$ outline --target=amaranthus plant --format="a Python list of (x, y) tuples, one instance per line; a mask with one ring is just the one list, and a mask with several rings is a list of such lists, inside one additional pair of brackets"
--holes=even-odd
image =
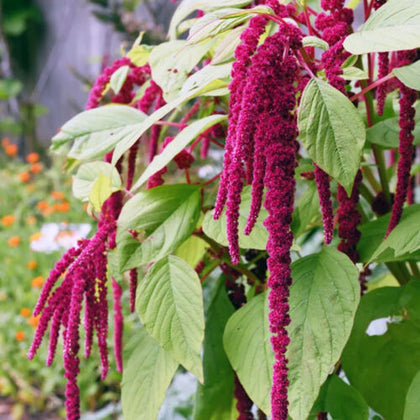
[[(378, 0), (350, 1), (346, 8), (343, 0), (304, 1), (184, 0), (178, 6), (169, 29), (169, 41), (156, 46), (142, 45), (141, 40), (99, 76), (89, 96), (87, 110), (67, 122), (53, 139), (52, 151), (67, 155), (69, 168), (79, 167), (73, 179), (74, 196), (88, 202), (92, 216), (98, 221), (98, 232), (67, 252), (57, 264), (45, 284), (34, 313), (42, 315), (29, 356), (33, 357), (49, 327), (50, 332), (48, 365), (52, 363), (61, 331), (63, 338), (67, 418), (80, 418), (78, 379), (82, 328), (84, 332), (84, 354), (89, 357), (96, 333), (104, 378), (108, 370), (107, 337), (109, 298), (113, 307), (116, 366), (123, 371), (122, 403), (125, 420), (155, 419), (179, 364), (193, 373), (198, 380), (193, 419), (285, 419), (329, 418), (367, 419), (375, 412), (389, 420), (418, 419), (420, 383), (420, 336), (419, 205), (415, 205), (418, 165), (414, 165), (418, 132), (416, 128), (420, 69), (416, 47), (420, 48), (420, 3), (412, 0)], [(123, 312), (136, 311), (141, 321), (134, 337), (123, 337)], [(125, 288), (130, 292), (130, 307), (125, 309), (120, 301)], [(354, 7), (365, 20), (354, 24)], [(203, 303), (203, 287), (208, 297)]]

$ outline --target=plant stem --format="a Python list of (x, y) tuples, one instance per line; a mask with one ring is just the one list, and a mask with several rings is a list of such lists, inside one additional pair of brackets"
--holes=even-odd
[[(219, 259), (227, 265), (245, 276), (250, 280), (255, 283), (255, 282), (260, 283), (260, 279), (256, 275), (246, 268), (240, 265), (236, 265), (231, 262), (230, 257), (224, 250), (223, 253), (224, 255)], [(209, 244), (216, 252), (217, 252), (224, 248), (218, 244), (202, 232), (196, 232), (192, 235), (199, 237)]]
[(408, 263), (411, 269), (412, 275), (417, 278), (420, 279), (420, 271), (418, 266), (416, 262), (410, 261)]
[(405, 265), (395, 262), (390, 262), (386, 263), (386, 265), (389, 270), (394, 276), (396, 278), (400, 285), (404, 285), (408, 283), (410, 279), (410, 274), (405, 266)]
[(370, 205), (372, 204), (374, 197), (374, 196), (367, 186), (362, 182), (359, 187), (359, 190), (361, 194)]
[[(390, 203), (390, 192), (389, 188), (387, 172), (386, 171), (385, 160), (383, 155), (383, 151), (379, 149), (376, 145), (372, 144), (371, 146), (375, 161), (376, 165), (377, 165), (382, 189), (386, 200)], [(366, 108), (367, 126), (370, 127), (373, 125), (373, 100), (371, 92), (366, 92), (364, 95), (364, 100)], [(362, 85), (367, 83), (365, 81)]]
[(391, 201), (391, 197), (389, 188), (388, 179), (383, 151), (379, 149), (377, 145), (372, 144), (371, 146), (377, 166), (383, 192), (386, 200), (390, 203)]
[(374, 176), (372, 170), (367, 166), (366, 166), (362, 168), (364, 174), (367, 180), (375, 192), (375, 193), (379, 193), (381, 191), (381, 187)]
[(391, 73), (389, 73), (389, 74), (374, 82), (365, 87), (363, 90), (356, 94), (351, 97), (350, 96), (350, 101), (354, 101), (365, 95), (368, 92), (380, 85), (394, 78), (395, 76)]
[(205, 283), (204, 282), (211, 273), (218, 267), (221, 262), (221, 260), (219, 259), (217, 260), (216, 260), (209, 266), (207, 270), (202, 276), (200, 279), (201, 284)]

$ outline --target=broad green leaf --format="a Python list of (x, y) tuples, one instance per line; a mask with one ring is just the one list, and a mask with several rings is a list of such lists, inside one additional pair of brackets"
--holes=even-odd
[[(243, 233), (249, 213), (251, 201), (251, 186), (246, 186), (241, 195), (241, 203), (239, 211), (239, 246), (242, 248), (248, 248), (265, 250), (268, 238), (268, 234), (262, 222), (269, 216), (267, 212), (263, 207), (261, 210), (254, 228), (250, 235), (246, 235)], [(205, 234), (218, 243), (224, 246), (228, 246), (228, 242), (226, 230), (227, 226), (225, 210), (217, 221), (213, 219), (213, 212), (207, 212), (204, 218), (202, 227)]]
[(178, 153), (179, 153), (195, 139), (200, 134), (212, 126), (223, 121), (228, 117), (224, 115), (212, 115), (196, 121), (192, 123), (178, 134), (165, 148), (162, 152), (154, 157), (152, 161), (132, 188), (132, 191), (136, 191), (139, 188), (154, 174), (169, 164)]
[(154, 48), (149, 57), (149, 61), (151, 68), (153, 80), (162, 88), (165, 100), (169, 102), (175, 99), (187, 79), (188, 75), (212, 46), (214, 44), (214, 40), (209, 41), (195, 45), (191, 45), (182, 40), (176, 40), (163, 43)]
[[(188, 39), (188, 43), (195, 44), (214, 37), (219, 36), (229, 30), (241, 25), (250, 19), (250, 13), (242, 13), (236, 14), (239, 9), (229, 8), (224, 8), (205, 15), (197, 20), (190, 30)], [(255, 9), (249, 9), (250, 12)]]
[[(420, 369), (420, 334), (419, 330), (420, 314), (420, 282), (412, 281), (404, 287), (386, 287), (374, 290), (363, 296), (355, 320), (353, 330), (342, 356), (342, 365), (345, 373), (351, 384), (359, 390), (370, 407), (383, 416), (388, 420), (399, 420), (403, 418), (406, 396), (410, 386), (416, 374)], [(386, 331), (373, 329), (374, 324), (386, 320)]]
[(116, 95), (117, 94), (118, 94), (123, 86), (130, 71), (130, 67), (127, 65), (125, 65), (116, 70), (112, 75), (110, 79), (110, 86)]
[[(382, 247), (383, 240), (390, 220), (390, 213), (376, 219), (358, 227), (358, 228), (362, 234), (357, 246), (357, 250), (359, 254), (359, 258), (361, 262), (367, 262), (373, 260), (373, 255), (377, 253), (378, 248)], [(412, 222), (417, 217), (418, 218), (420, 214), (420, 205), (418, 204), (406, 207), (403, 211), (400, 223), (403, 223), (409, 216)], [(375, 258), (376, 262), (394, 261), (400, 259), (406, 259), (409, 255), (404, 255), (397, 259), (392, 250), (391, 246), (386, 252), (384, 248), (383, 252)], [(418, 231), (418, 227), (414, 227), (414, 232)]]
[(183, 0), (179, 5), (175, 11), (170, 24), (169, 31), (169, 35), (170, 39), (175, 39), (177, 36), (177, 28), (181, 21), (188, 17), (190, 14), (196, 10), (200, 10), (207, 11), (216, 10), (222, 7), (242, 7), (248, 5), (252, 0)]
[(120, 189), (122, 184), (120, 175), (119, 174), (115, 167), (110, 164), (105, 162), (98, 161), (96, 162), (92, 162), (81, 165), (73, 179), (72, 186), (73, 195), (77, 198), (83, 201), (87, 201), (92, 188), (101, 173), (110, 179), (111, 179), (111, 191), (114, 192)]
[[(399, 123), (399, 117), (392, 117), (378, 122), (371, 127), (366, 130), (366, 140), (371, 143), (379, 145), (385, 148), (397, 148), (399, 144), (399, 134), (400, 130)], [(414, 139), (414, 145), (420, 145), (420, 118), (416, 118), (416, 123), (415, 127), (413, 131)]]
[(223, 347), (223, 334), (226, 323), (234, 311), (232, 305), (227, 296), (223, 277), (221, 277), (213, 291), (206, 313), (206, 319), (205, 336), (203, 350), (204, 380), (204, 385), (199, 384), (196, 393), (193, 420), (231, 420), (231, 411), (233, 399), (233, 373)]
[[(405, 66), (393, 69), (394, 75), (404, 84), (410, 88), (416, 90), (420, 90), (420, 61), (416, 61), (415, 63)], [(419, 14), (419, 23), (420, 21), (420, 12)], [(417, 25), (420, 26), (420, 24)]]
[(271, 334), (269, 329), (268, 318), (269, 309), (268, 305), (267, 292), (256, 296), (232, 315), (226, 325), (223, 340), (225, 350), (232, 367), (237, 374), (241, 383), (249, 396), (255, 404), (267, 414), (271, 412), (270, 396), (274, 358), (270, 340)]
[(193, 268), (180, 258), (173, 256), (168, 256), (155, 263), (150, 269), (143, 280), (138, 286), (136, 308), (142, 322), (147, 330), (160, 346), (170, 354), (172, 358), (189, 370), (203, 383), (203, 371), (200, 352), (204, 336), (204, 315), (202, 290), (199, 278)]
[[(192, 233), (197, 223), (200, 213), (200, 194), (198, 186), (183, 184), (177, 185), (163, 185), (137, 194), (128, 201), (124, 206), (119, 217), (117, 239), (121, 272), (126, 270), (161, 259), (177, 249)], [(127, 230), (135, 230), (139, 232), (139, 238), (135, 239)]]
[(232, 63), (225, 63), (227, 64), (215, 65), (208, 65), (203, 68), (188, 78), (181, 90), (181, 95), (193, 90), (200, 89), (211, 84), (214, 89), (220, 89), (223, 90), (215, 95), (213, 89), (209, 94), (213, 96), (222, 96), (228, 94), (229, 92), (226, 87), (228, 86), (232, 65)]
[(52, 151), (60, 151), (63, 145), (73, 140), (75, 140), (71, 149), (67, 156), (75, 159), (84, 161), (100, 157), (109, 152), (122, 140), (134, 143), (142, 133), (139, 132), (142, 126), (142, 122), (146, 120), (146, 115), (140, 111), (131, 107), (124, 105), (109, 105), (82, 112), (74, 117), (63, 125), (60, 131), (52, 140)]
[(171, 102), (160, 108), (145, 119), (143, 123), (139, 125), (134, 135), (123, 138), (117, 143), (113, 153), (112, 162), (115, 165), (124, 153), (136, 142), (138, 138), (154, 124), (183, 103), (200, 95), (204, 95), (208, 92), (220, 87), (218, 84), (215, 88), (213, 81), (199, 88), (180, 93), (180, 96)]
[(106, 200), (110, 197), (112, 193), (112, 189), (111, 178), (110, 178), (102, 173), (99, 173), (99, 175), (92, 187), (89, 194), (89, 202), (93, 207), (95, 211), (99, 212), (102, 208), (102, 206)]
[(317, 79), (312, 79), (308, 84), (303, 92), (298, 117), (299, 132), (303, 143), (309, 155), (315, 163), (344, 187), (349, 195), (356, 175), (360, 165), (361, 155), (365, 140), (365, 127), (360, 115), (357, 110), (347, 97), (324, 81)]
[(353, 54), (361, 54), (375, 52), (380, 52), (404, 50), (412, 49), (420, 47), (420, 2), (417, 0), (387, 0), (389, 1), (373, 13), (359, 31), (348, 36), (344, 42), (344, 48)]
[(420, 249), (420, 238), (419, 219), (420, 215), (419, 206), (416, 206), (416, 209), (412, 209), (410, 213), (403, 218), (384, 241), (380, 245), (371, 257), (371, 261), (377, 261), (375, 262), (395, 260), (403, 258), (418, 257), (418, 252)]
[(124, 352), (124, 369), (122, 381), (121, 399), (124, 419), (129, 420), (149, 420), (156, 419), (161, 406), (165, 398), (166, 391), (178, 367), (178, 363), (162, 348), (157, 344), (153, 338), (149, 335), (144, 326), (142, 326), (134, 334), (127, 345)]
[(324, 50), (328, 50), (329, 46), (327, 42), (315, 36), (305, 36), (302, 40), (302, 45), (305, 47), (314, 47), (319, 48)]
[(195, 268), (202, 259), (205, 253), (209, 246), (205, 241), (200, 238), (196, 236), (191, 236), (179, 246), (175, 253), (175, 255), (187, 262), (191, 267)]
[(316, 185), (314, 182), (308, 184), (306, 189), (300, 198), (296, 207), (293, 214), (293, 219), (291, 227), (294, 233), (296, 238), (308, 230), (308, 228), (312, 227), (317, 224), (320, 224), (320, 220), (319, 201)]
[(211, 65), (217, 65), (225, 63), (234, 59), (234, 52), (236, 48), (241, 42), (240, 37), (246, 26), (242, 25), (233, 29), (228, 33), (224, 37), (220, 42), (215, 49), (211, 63)]
[(137, 66), (143, 66), (148, 63), (150, 53), (153, 49), (153, 47), (148, 45), (134, 45), (131, 49), (126, 55), (131, 61), (131, 62)]
[(369, 416), (369, 409), (367, 404), (357, 389), (347, 384), (337, 376), (331, 375), (324, 385), (326, 388), (324, 396), (323, 405), (321, 411), (330, 413), (330, 414), (333, 419), (347, 420), (368, 420)]
[(318, 395), (321, 386), (338, 360), (351, 332), (353, 321), (360, 298), (360, 287), (358, 281), (358, 272), (356, 268), (347, 256), (332, 248), (324, 248), (320, 253), (307, 256), (298, 260), (292, 264), (292, 272), (293, 284), (290, 290), (290, 311), (291, 323), (288, 328), (289, 335), (291, 339), (286, 355), (289, 361), (289, 390), (290, 416), (295, 420), (301, 420), (306, 419)]
[(368, 79), (369, 76), (368, 76), (367, 72), (358, 68), (353, 66), (348, 66), (350, 67), (344, 67), (342, 77), (346, 80), (363, 80)]
[(416, 375), (412, 381), (408, 390), (405, 401), (404, 416), (403, 420), (417, 420), (420, 412), (420, 371), (418, 371)]

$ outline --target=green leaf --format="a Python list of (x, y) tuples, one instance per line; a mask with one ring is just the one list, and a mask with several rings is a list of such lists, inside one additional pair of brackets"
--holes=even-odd
[[(238, 26), (249, 20), (251, 17), (249, 13), (243, 13), (243, 9), (238, 12), (238, 9), (230, 8), (224, 8), (205, 15), (197, 20), (190, 30), (188, 39), (188, 43), (195, 44), (211, 38), (217, 37), (225, 32)], [(248, 9), (249, 12), (253, 11), (255, 9)]]
[(169, 102), (175, 99), (186, 81), (189, 74), (214, 44), (214, 40), (194, 45), (187, 44), (187, 42), (182, 40), (176, 40), (163, 43), (154, 48), (149, 57), (149, 61), (151, 68), (153, 80), (162, 88), (165, 100)]
[(204, 314), (201, 284), (197, 274), (186, 262), (176, 256), (168, 256), (155, 263), (150, 269), (143, 280), (139, 285), (137, 293), (136, 309), (147, 330), (151, 335), (175, 360), (193, 373), (203, 383), (203, 371), (200, 352), (204, 336)]
[[(383, 245), (383, 241), (390, 219), (390, 214), (385, 215), (358, 227), (361, 233), (361, 237), (357, 246), (357, 250), (359, 254), (359, 258), (361, 262), (370, 262), (374, 257), (376, 262), (396, 261), (401, 259), (405, 259), (409, 257), (409, 255), (402, 255), (397, 258), (390, 243), (389, 250), (387, 249)], [(400, 224), (409, 218), (411, 220), (410, 225), (420, 214), (420, 204), (417, 204), (406, 207), (403, 211)], [(396, 243), (401, 243), (405, 248), (404, 238), (399, 238), (402, 239)], [(410, 236), (414, 233), (418, 231), (418, 227), (414, 227), (414, 232), (410, 232)], [(378, 253), (378, 249), (383, 248), (379, 255)], [(387, 240), (387, 244), (391, 242)]]
[(255, 404), (267, 414), (271, 411), (270, 397), (274, 359), (274, 355), (271, 346), (270, 338), (271, 334), (269, 329), (268, 318), (269, 309), (268, 305), (267, 292), (256, 296), (231, 316), (226, 326), (223, 338), (224, 347), (229, 360), (233, 368), (237, 374), (241, 383), (249, 396)]
[(361, 155), (365, 140), (365, 126), (357, 110), (347, 97), (324, 81), (317, 79), (312, 79), (308, 84), (303, 92), (298, 117), (299, 132), (303, 143), (309, 155), (317, 165), (330, 175), (345, 188), (348, 194), (350, 194), (356, 174), (360, 165)]
[(240, 37), (245, 28), (245, 25), (242, 25), (235, 28), (226, 34), (220, 42), (215, 49), (211, 63), (211, 65), (221, 64), (225, 63), (234, 59), (234, 52), (236, 48), (241, 42)]
[[(420, 368), (420, 336), (419, 332), (420, 312), (420, 283), (412, 280), (408, 285), (401, 287), (386, 287), (374, 290), (363, 296), (355, 320), (353, 330), (342, 356), (342, 365), (346, 375), (352, 385), (360, 391), (369, 406), (388, 420), (399, 420), (403, 418), (406, 395), (414, 377)], [(372, 322), (388, 317), (386, 332), (381, 335), (382, 330), (371, 336)]]
[(200, 95), (204, 95), (206, 92), (210, 92), (215, 88), (213, 83), (209, 83), (209, 84), (196, 89), (180, 93), (180, 96), (164, 106), (160, 108), (145, 119), (143, 123), (138, 126), (134, 136), (127, 136), (126, 138), (122, 138), (117, 144), (114, 150), (112, 160), (112, 164), (116, 164), (121, 157), (137, 140), (137, 139), (157, 122), (180, 105)]
[(288, 328), (289, 335), (291, 340), (286, 355), (289, 361), (289, 390), (290, 416), (295, 420), (301, 420), (306, 419), (318, 395), (321, 386), (338, 360), (351, 332), (353, 321), (360, 298), (360, 287), (358, 281), (358, 272), (356, 268), (346, 255), (332, 248), (324, 248), (320, 253), (307, 256), (298, 260), (292, 264), (292, 274), (293, 282), (290, 292), (290, 311), (291, 323)]
[(199, 385), (196, 393), (193, 420), (231, 420), (231, 411), (233, 396), (233, 374), (232, 369), (223, 348), (223, 333), (226, 323), (234, 310), (227, 296), (223, 277), (221, 277), (213, 291), (206, 313), (206, 321), (203, 357), (204, 373), (204, 385)]
[(406, 50), (420, 47), (420, 3), (416, 0), (387, 0), (389, 1), (373, 13), (359, 31), (348, 36), (344, 42), (344, 48), (353, 54), (362, 54), (374, 52), (380, 52)]
[(216, 10), (222, 7), (242, 7), (247, 5), (251, 3), (251, 0), (184, 0), (176, 9), (171, 21), (169, 29), (169, 35), (170, 39), (175, 39), (177, 36), (176, 30), (181, 21), (188, 17), (190, 14), (196, 10), (200, 10), (207, 11)]
[(100, 172), (99, 175), (92, 187), (89, 194), (89, 201), (92, 205), (95, 211), (99, 212), (102, 208), (102, 206), (107, 199), (111, 196), (112, 192), (112, 188), (111, 179), (107, 176)]
[(195, 139), (200, 134), (212, 126), (223, 121), (228, 117), (225, 115), (212, 115), (196, 121), (192, 123), (178, 134), (165, 148), (162, 152), (154, 157), (152, 161), (132, 188), (132, 191), (136, 191), (139, 188), (154, 174), (169, 164), (178, 153), (179, 153)]
[[(230, 75), (232, 66), (232, 63), (225, 63), (227, 64), (215, 65), (208, 65), (203, 68), (188, 78), (183, 87), (180, 94), (185, 94), (189, 91), (202, 88), (211, 84), (215, 89), (226, 88), (229, 82)], [(230, 92), (226, 89), (222, 89), (222, 91), (215, 95), (213, 90), (208, 94), (215, 96), (222, 96)]]
[(358, 68), (356, 67), (351, 66), (347, 67), (344, 67), (342, 77), (346, 80), (363, 80), (368, 79), (368, 75), (366, 71)]
[(153, 47), (148, 45), (134, 45), (131, 49), (126, 55), (131, 61), (131, 62), (137, 66), (143, 66), (148, 63), (150, 53), (153, 49)]
[(420, 232), (419, 227), (420, 207), (418, 204), (415, 209), (411, 209), (410, 213), (405, 215), (405, 216), (398, 224), (384, 241), (380, 245), (371, 257), (371, 261), (375, 261), (377, 262), (404, 259), (413, 257), (416, 252), (418, 257), (418, 252), (420, 249)]
[[(239, 246), (242, 248), (248, 248), (265, 250), (268, 237), (268, 233), (262, 223), (268, 216), (267, 212), (263, 207), (261, 210), (254, 228), (250, 235), (246, 235), (243, 233), (249, 213), (251, 201), (251, 186), (245, 186), (241, 196), (241, 203), (239, 211)], [(202, 227), (205, 234), (218, 243), (224, 246), (228, 246), (228, 242), (226, 230), (227, 224), (225, 210), (218, 220), (214, 220), (212, 212), (207, 212), (204, 218)]]
[(325, 50), (328, 50), (329, 46), (327, 42), (315, 36), (305, 36), (302, 40), (302, 45), (305, 47), (313, 47)]
[(296, 238), (306, 232), (307, 230), (315, 225), (320, 223), (319, 200), (316, 185), (314, 182), (308, 183), (308, 185), (306, 189), (300, 198), (297, 206), (296, 206), (293, 214), (292, 225), (291, 227), (294, 233)]
[(134, 143), (141, 136), (139, 132), (142, 126), (142, 122), (146, 120), (146, 115), (140, 111), (131, 107), (124, 105), (109, 105), (82, 112), (74, 117), (63, 125), (59, 133), (53, 137), (51, 150), (59, 152), (63, 145), (75, 139), (75, 141), (70, 151), (67, 155), (68, 157), (84, 161), (100, 157), (109, 152), (123, 139)]
[(116, 168), (109, 163), (97, 161), (98, 162), (92, 162), (81, 165), (73, 179), (72, 187), (73, 195), (77, 198), (83, 201), (87, 201), (91, 191), (100, 174), (102, 174), (111, 180), (111, 192), (115, 192), (121, 188), (121, 178)]
[(196, 236), (190, 236), (186, 241), (182, 243), (176, 251), (175, 255), (187, 262), (191, 267), (195, 268), (202, 259), (205, 253), (209, 246), (205, 241), (200, 238)]
[[(198, 186), (183, 184), (177, 185), (163, 185), (137, 194), (124, 205), (118, 220), (117, 242), (119, 250), (120, 267), (122, 271), (137, 267), (161, 259), (177, 249), (192, 233), (197, 223), (200, 213), (200, 194)], [(142, 242), (134, 238), (128, 231), (129, 229), (139, 231)]]
[[(387, 148), (397, 148), (399, 144), (399, 134), (400, 130), (399, 123), (399, 117), (392, 117), (378, 122), (371, 127), (366, 130), (366, 140), (371, 143), (376, 144), (382, 147)], [(420, 119), (416, 117), (416, 123), (415, 127), (413, 131), (414, 139), (414, 145), (420, 145), (420, 124), (418, 123)]]
[[(295, 420), (306, 419), (318, 395), (321, 386), (339, 358), (350, 333), (359, 298), (358, 270), (345, 255), (333, 249), (325, 248), (321, 253), (313, 254), (298, 260), (292, 264), (292, 273), (293, 283), (291, 287), (289, 300), (291, 321), (288, 330), (291, 341), (286, 356), (289, 361), (289, 390), (290, 416)], [(235, 313), (227, 323), (224, 336), (224, 346), (229, 359), (241, 382), (251, 399), (266, 413), (270, 413), (270, 393), (272, 382), (272, 369), (274, 357), (270, 342), (267, 294), (261, 294), (254, 298)]]
[(405, 403), (404, 415), (403, 420), (417, 420), (420, 410), (420, 401), (419, 397), (420, 393), (420, 372), (419, 370), (411, 383), (406, 396)]
[(369, 416), (369, 407), (357, 389), (347, 384), (337, 376), (331, 375), (324, 385), (326, 389), (324, 398), (322, 411), (330, 413), (333, 419), (348, 420), (368, 420)]
[[(420, 90), (420, 61), (416, 61), (416, 62), (409, 65), (393, 69), (392, 71), (397, 78), (404, 84), (410, 88), (416, 90)], [(420, 18), (420, 12), (419, 14), (419, 20)]]
[(150, 337), (143, 325), (142, 326), (134, 334), (127, 345), (124, 352), (124, 370), (123, 374), (121, 396), (124, 419), (129, 420), (147, 420), (156, 419), (160, 408), (164, 400), (167, 389), (178, 367), (178, 363)]
[(127, 65), (125, 65), (116, 70), (112, 75), (110, 79), (110, 86), (116, 95), (117, 94), (118, 94), (123, 86), (130, 71), (130, 67)]

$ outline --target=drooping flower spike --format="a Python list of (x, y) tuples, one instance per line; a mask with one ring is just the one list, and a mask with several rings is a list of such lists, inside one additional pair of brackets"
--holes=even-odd
[[(80, 361), (79, 357), (80, 323), (84, 306), (84, 315), (83, 324), (85, 332), (84, 356), (89, 357), (92, 349), (93, 339), (96, 332), (101, 363), (101, 379), (105, 378), (109, 368), (107, 344), (108, 320), (107, 251), (116, 247), (116, 222), (122, 207), (122, 192), (116, 192), (104, 203), (99, 219), (97, 232), (89, 239), (84, 239), (64, 254), (51, 272), (45, 283), (33, 313), (41, 318), (31, 347), (27, 355), (30, 359), (34, 357), (50, 324), (50, 335), (47, 365), (52, 365), (61, 329), (64, 342), (63, 360), (66, 380), (66, 413), (69, 420), (80, 419), (80, 408), (79, 389), (77, 383)], [(115, 103), (131, 103), (134, 96), (133, 90), (135, 86), (141, 86), (150, 76), (150, 66), (136, 67), (126, 58), (122, 58), (104, 70), (103, 74), (98, 78), (89, 96), (87, 110), (96, 107), (100, 102), (112, 75), (116, 70), (125, 65), (130, 66), (130, 71), (119, 93), (110, 100)], [(121, 286), (112, 279), (114, 305), (114, 350), (118, 370), (122, 371), (122, 333)], [(161, 89), (152, 81), (141, 99), (134, 105), (144, 112), (162, 105)], [(129, 150), (127, 177), (127, 186), (132, 184), (138, 147), (138, 142)], [(131, 309), (134, 310), (135, 282), (137, 276), (131, 273), (130, 293)], [(105, 156), (106, 163), (112, 160), (112, 152)], [(120, 160), (115, 167), (122, 174), (122, 166)]]
[[(394, 200), (392, 208), (391, 217), (386, 234), (386, 237), (393, 230), (400, 220), (409, 187), (411, 166), (412, 166), (414, 152), (413, 145), (414, 138), (413, 131), (415, 127), (415, 109), (413, 105), (417, 99), (417, 92), (404, 85), (403, 83), (399, 82), (400, 96), (399, 104), (400, 106), (399, 125), (400, 127), (398, 152), (400, 156), (398, 163), (397, 176), (397, 182)], [(398, 53), (399, 65), (402, 66), (412, 63), (416, 58), (416, 50), (411, 50), (407, 51), (401, 51)]]
[[(353, 19), (353, 10), (344, 7), (344, 0), (321, 0), (321, 7), (330, 13), (320, 13), (317, 17), (315, 23), (318, 30), (322, 31), (322, 37), (331, 47), (321, 55), (321, 66), (324, 70), (329, 84), (343, 93), (347, 95), (345, 87), (346, 83), (342, 76), (342, 65), (349, 55), (343, 48), (343, 42), (345, 38), (350, 32)], [(350, 198), (342, 186), (338, 184), (337, 197), (339, 203), (339, 207), (337, 212), (338, 224), (338, 235), (341, 239), (338, 249), (347, 255), (353, 262), (357, 262), (358, 256), (356, 246), (361, 235), (357, 228), (361, 218), (360, 214), (357, 209), (359, 198), (358, 188), (362, 179), (360, 170), (356, 176)], [(320, 201), (323, 194), (321, 191), (320, 196)], [(327, 223), (331, 224), (331, 220)]]
[[(275, 360), (272, 393), (272, 419), (277, 420), (287, 419), (288, 404), (287, 397), (287, 361), (285, 355), (286, 348), (289, 341), (285, 327), (290, 323), (288, 312), (288, 290), (291, 283), (290, 268), (290, 249), (293, 238), (290, 228), (295, 186), (294, 171), (297, 164), (295, 155), (298, 148), (296, 114), (295, 116), (296, 98), (297, 61), (294, 55), (301, 46), (301, 32), (295, 26), (284, 24), (277, 33), (267, 38), (251, 58), (251, 62), (241, 75), (245, 79), (232, 81), (234, 113), (231, 109), (228, 135), (230, 143), (226, 145), (224, 168), (224, 183), (220, 187), (215, 217), (218, 217), (223, 205), (223, 194), (227, 195), (226, 210), (228, 225), (228, 236), (232, 263), (239, 261), (239, 249), (237, 239), (238, 210), (247, 166), (252, 162), (253, 170), (251, 211), (246, 230), (250, 232), (261, 208), (263, 196), (262, 192), (265, 186), (267, 190), (264, 205), (268, 211), (269, 216), (264, 223), (269, 233), (267, 249), (269, 255), (268, 266), (270, 273), (268, 284), (270, 289), (269, 300), (270, 313), (269, 317)], [(242, 82), (242, 97), (235, 98), (235, 88)], [(244, 59), (240, 54), (236, 54), (237, 58)]]

